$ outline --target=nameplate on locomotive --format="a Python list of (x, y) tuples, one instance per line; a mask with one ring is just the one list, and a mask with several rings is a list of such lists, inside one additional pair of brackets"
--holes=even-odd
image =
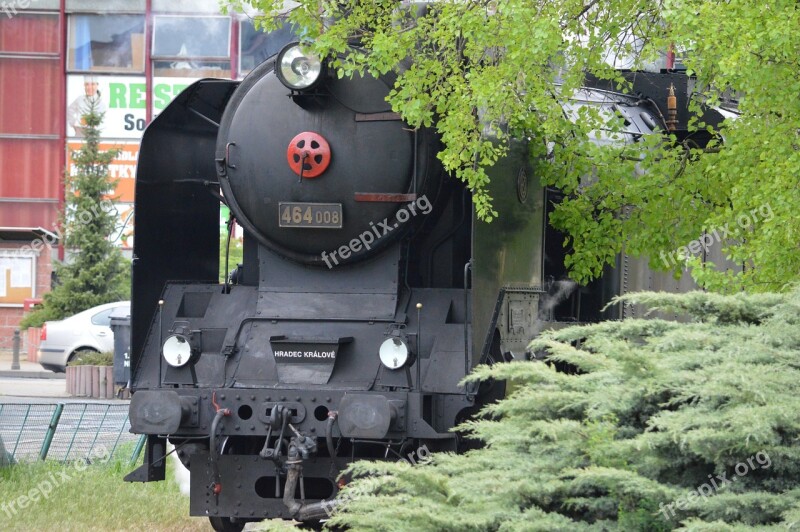
[(277, 362), (287, 362), (291, 363), (306, 362), (331, 362), (335, 361), (338, 346), (323, 345), (291, 344), (286, 344), (274, 349), (274, 357)]
[(352, 339), (346, 338), (332, 340), (326, 339), (304, 339), (280, 337), (270, 338), (270, 342), (275, 360), (278, 364), (285, 363), (333, 364), (336, 359), (340, 345)]
[(338, 203), (319, 203), (297, 202), (279, 202), (279, 227), (292, 228), (321, 228), (338, 229), (342, 227), (343, 218), (342, 211), (342, 205)]

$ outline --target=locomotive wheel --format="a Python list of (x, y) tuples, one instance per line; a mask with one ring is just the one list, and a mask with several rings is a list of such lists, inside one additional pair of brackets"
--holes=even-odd
[(210, 524), (216, 532), (241, 532), (245, 526), (245, 522), (239, 519), (224, 517), (209, 517)]

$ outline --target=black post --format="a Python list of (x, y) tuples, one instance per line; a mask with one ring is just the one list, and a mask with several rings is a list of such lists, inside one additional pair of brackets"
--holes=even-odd
[(13, 335), (13, 357), (12, 361), (11, 370), (21, 370), (19, 357), (20, 355), (20, 346), (21, 342), (20, 333), (19, 329), (15, 329)]

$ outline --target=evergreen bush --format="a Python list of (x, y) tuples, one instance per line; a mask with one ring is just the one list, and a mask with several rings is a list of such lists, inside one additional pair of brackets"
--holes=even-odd
[(800, 449), (800, 289), (786, 294), (737, 295), (640, 293), (624, 297), (621, 304), (646, 304), (649, 308), (688, 315), (689, 322), (641, 319), (576, 326), (544, 333), (530, 345), (542, 360), (501, 364), (476, 370), (469, 380), (504, 379), (510, 384), (506, 399), (485, 408), (483, 418), (469, 421), (459, 428), (484, 441), (485, 447), (460, 455), (435, 453), (429, 463), (415, 468), (403, 463), (357, 463), (350, 470), (355, 477), (343, 494), (346, 502), (330, 523), (360, 530), (461, 530), (465, 531), (568, 530), (780, 530), (800, 526)]

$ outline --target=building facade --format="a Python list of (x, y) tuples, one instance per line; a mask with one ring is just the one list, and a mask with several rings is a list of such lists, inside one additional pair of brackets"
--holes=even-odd
[[(9, 344), (9, 333), (22, 316), (25, 299), (40, 297), (49, 288), (50, 254), (64, 260), (64, 247), (32, 246), (41, 240), (48, 244), (54, 240), (35, 236), (45, 233), (59, 235), (58, 220), (65, 201), (64, 172), (73, 172), (71, 154), (83, 144), (82, 116), (88, 98), (95, 97), (104, 116), (101, 148), (120, 150), (109, 171), (118, 184), (109, 195), (115, 206), (119, 229), (110, 237), (129, 255), (133, 245), (133, 216), (134, 182), (139, 143), (146, 125), (183, 89), (198, 79), (210, 77), (241, 79), (256, 65), (279, 50), (292, 36), (284, 29), (267, 35), (255, 30), (250, 16), (221, 14), (218, 0), (0, 0), (0, 349)], [(13, 249), (31, 249), (37, 260), (20, 260), (11, 256)], [(24, 266), (31, 268), (27, 275), (19, 272)]]

